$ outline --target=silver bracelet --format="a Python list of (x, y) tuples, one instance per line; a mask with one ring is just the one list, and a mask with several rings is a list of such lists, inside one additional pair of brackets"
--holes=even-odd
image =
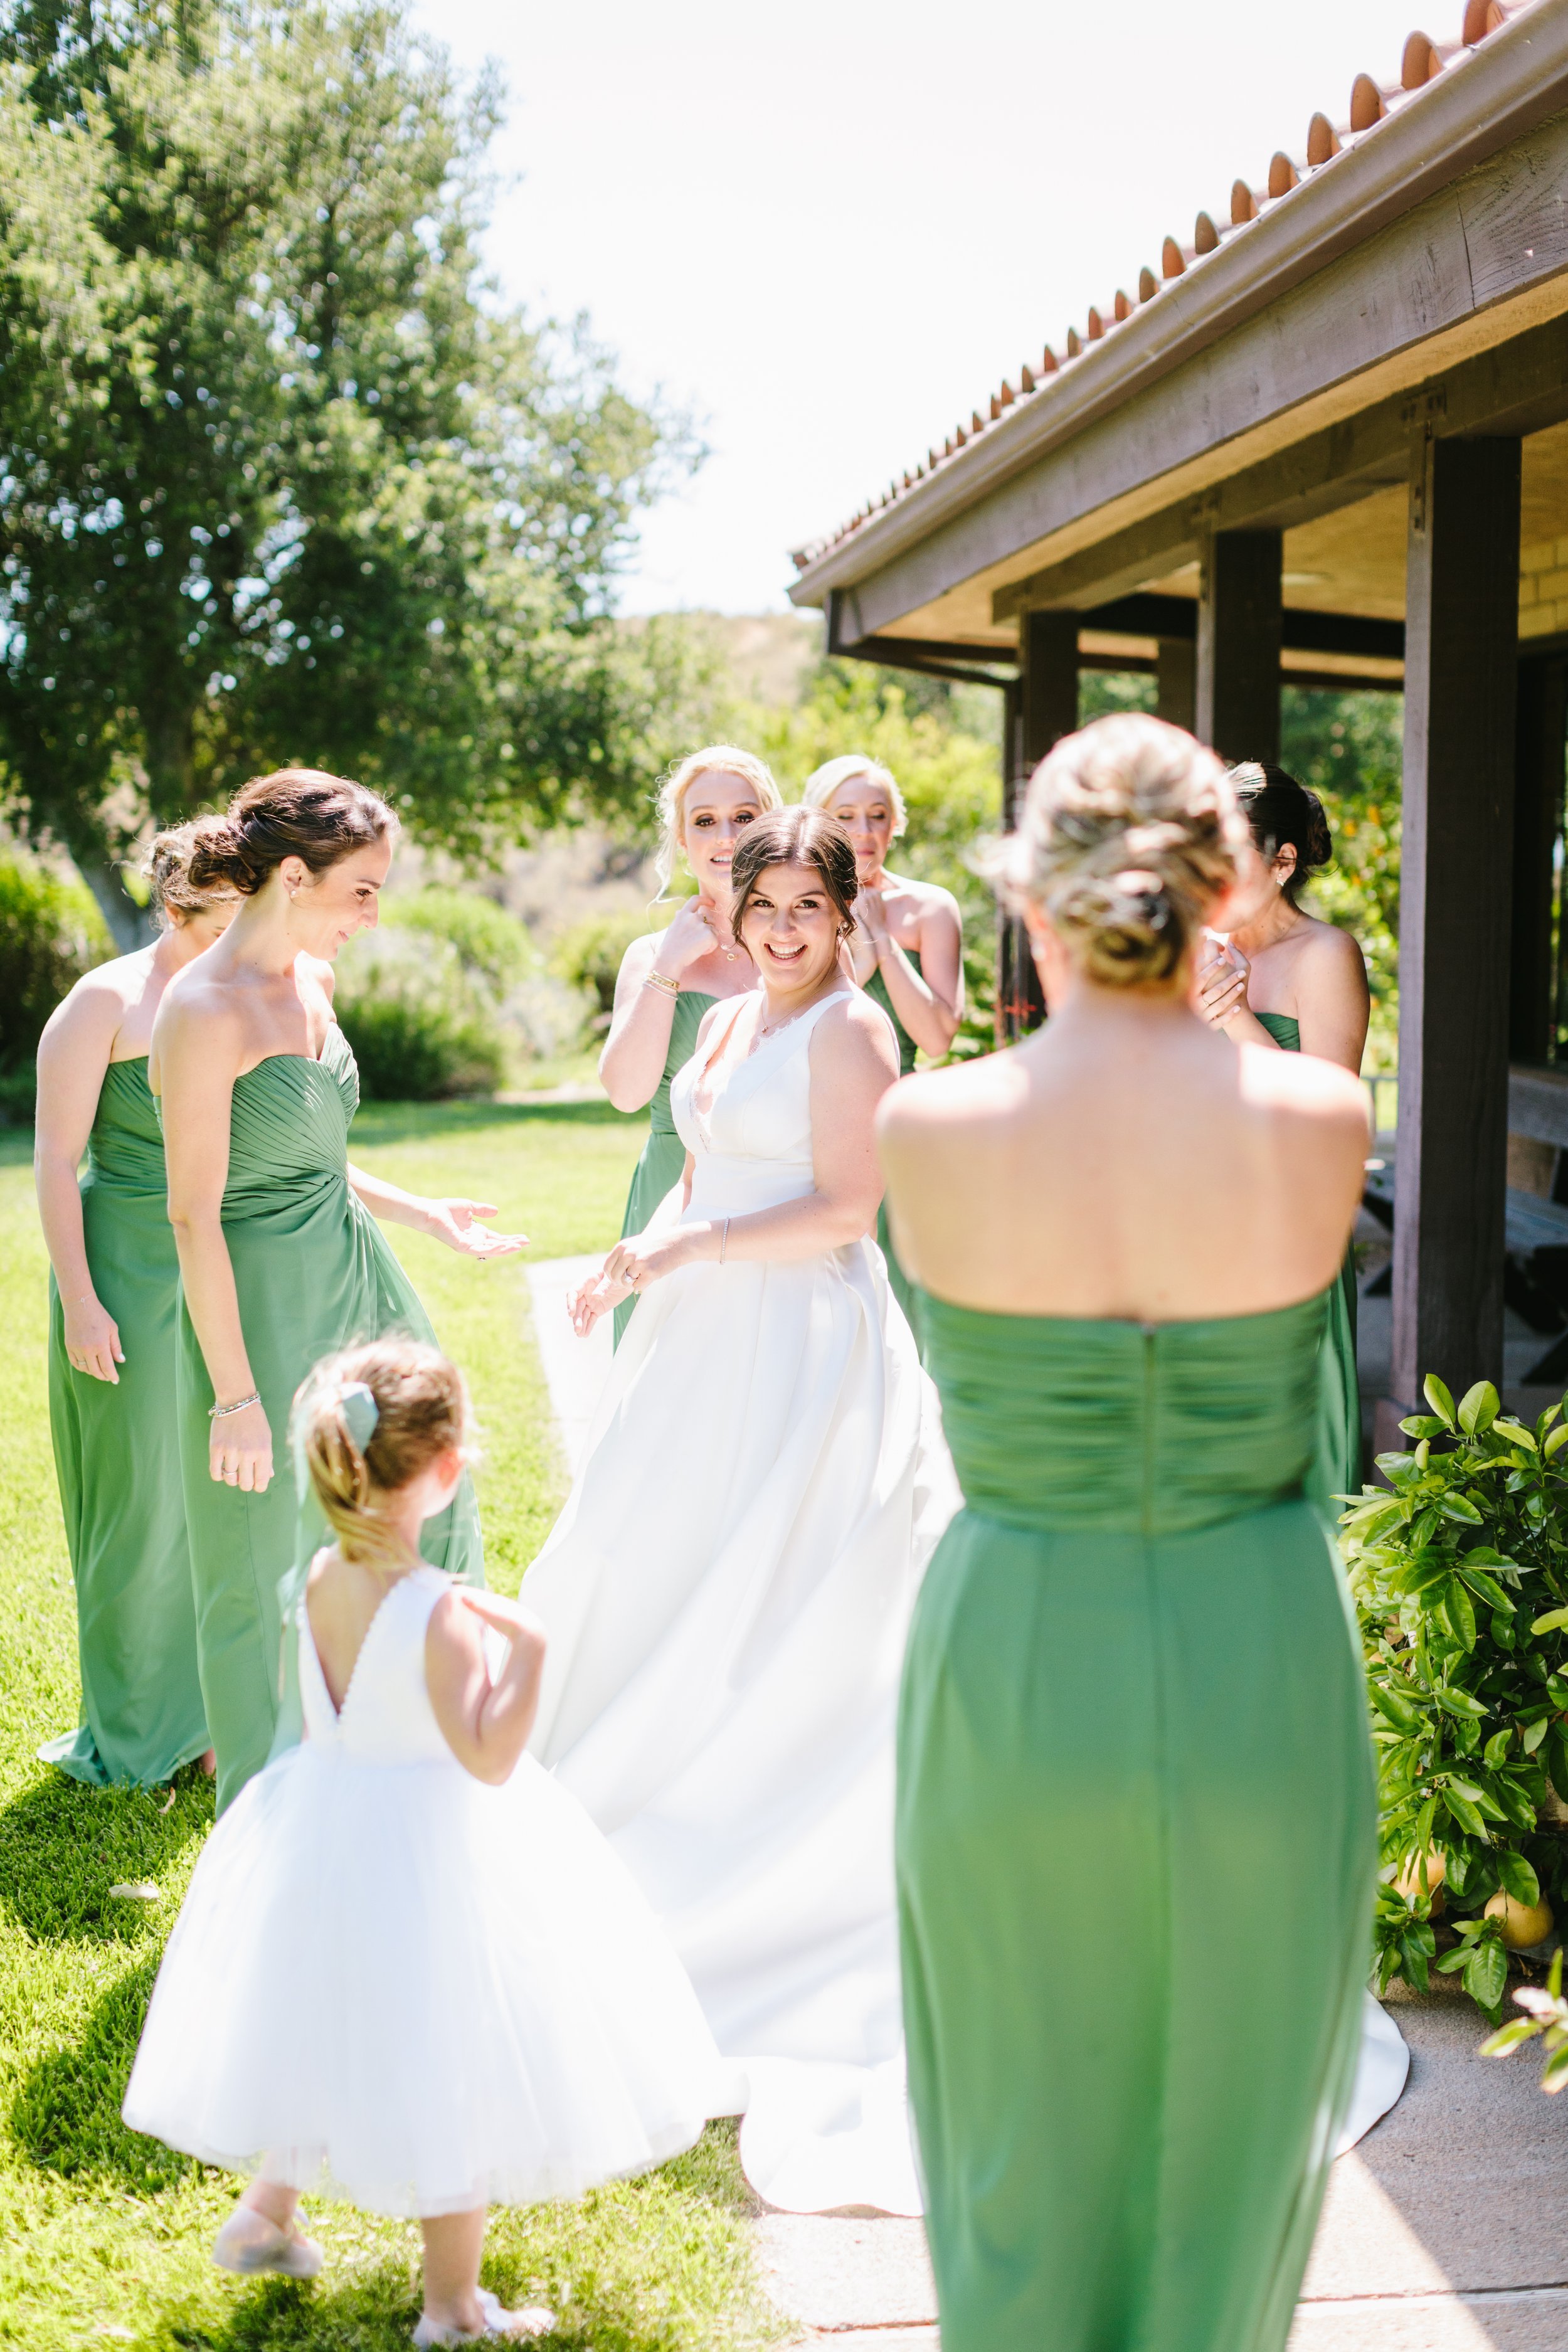
[(216, 1404), (209, 1409), (209, 1421), (215, 1421), (236, 1414), (261, 1402), (258, 1392), (253, 1391), (249, 1395), (229, 1405), (222, 1406)]
[(723, 1222), (719, 1262), (721, 1266), (724, 1263), (727, 1245), (728, 1234), (731, 1221), (727, 1216)]

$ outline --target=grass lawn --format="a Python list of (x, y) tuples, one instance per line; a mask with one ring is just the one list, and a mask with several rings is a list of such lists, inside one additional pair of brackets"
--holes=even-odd
[[(328, 2250), (328, 2268), (314, 2285), (243, 2284), (212, 2269), (207, 2248), (235, 2194), (235, 2182), (124, 2130), (118, 2110), (158, 1956), (211, 1818), (210, 1790), (193, 1770), (182, 1776), (167, 1811), (165, 1793), (93, 1792), (45, 1770), (33, 1750), (78, 1715), (74, 1612), (48, 1440), (44, 1370), (46, 1263), (33, 1207), (26, 1137), (0, 1133), (0, 2343), (39, 2352), (121, 2342), (151, 2352), (367, 2352), (405, 2344), (416, 2313), (417, 2230), (315, 2202), (307, 2219)], [(742, 2220), (747, 2202), (729, 2133), (714, 2126), (696, 2151), (647, 2179), (599, 2191), (578, 2203), (495, 2216), (484, 2277), (506, 2300), (544, 2299), (563, 2315), (552, 2347), (658, 2352), (758, 2344), (777, 2332), (758, 2294)], [(353, 1130), (355, 1159), (408, 1188), (495, 1201), (502, 1225), (528, 1232), (539, 1259), (609, 1244), (644, 1129), (600, 1106), (368, 1106)], [(565, 1491), (528, 1319), (522, 1261), (479, 1266), (392, 1229), (445, 1345), (469, 1374), (486, 1447), (479, 1485), (492, 1582), (512, 1592)], [(156, 1903), (110, 1897), (113, 1883), (153, 1882)]]

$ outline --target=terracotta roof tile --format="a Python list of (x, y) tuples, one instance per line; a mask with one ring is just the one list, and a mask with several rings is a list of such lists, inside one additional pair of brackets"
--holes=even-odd
[(1226, 217), (1199, 212), (1191, 245), (1184, 247), (1169, 235), (1163, 239), (1160, 277), (1146, 265), (1140, 268), (1136, 303), (1119, 289), (1110, 306), (1089, 308), (1084, 331), (1067, 329), (1065, 362), (1047, 345), (1038, 364), (1022, 366), (1016, 385), (1006, 382), (989, 399), (987, 418), (976, 408), (967, 429), (960, 425), (926, 460), (837, 530), (793, 552), (796, 569), (804, 569), (857, 530), (875, 509), (895, 500), (954, 458), (971, 440), (1004, 423), (1020, 403), (1049, 395), (1052, 379), (1081, 359), (1088, 346), (1113, 337), (1116, 328), (1173, 281), (1258, 217), (1263, 207), (1281, 202), (1308, 177), (1330, 164), (1346, 142), (1374, 132), (1380, 122), (1411, 102), (1453, 62), (1530, 5), (1531, 0), (1466, 0), (1459, 41), (1440, 45), (1417, 29), (1405, 39), (1398, 81), (1381, 85), (1366, 73), (1357, 74), (1351, 91), (1348, 121), (1338, 129), (1323, 112), (1314, 113), (1308, 127), (1304, 162), (1278, 151), (1269, 162), (1265, 186), (1255, 189), (1240, 177), (1233, 183)]

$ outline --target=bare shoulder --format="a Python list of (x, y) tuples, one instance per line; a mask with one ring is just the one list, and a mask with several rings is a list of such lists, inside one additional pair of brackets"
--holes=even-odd
[(1365, 961), (1362, 948), (1352, 934), (1339, 925), (1313, 918), (1301, 951), (1302, 961), (1318, 970), (1364, 982)]
[(901, 1140), (926, 1147), (957, 1128), (972, 1134), (989, 1124), (1005, 1121), (1016, 1113), (1029, 1089), (1014, 1055), (1005, 1052), (907, 1076), (885, 1097), (879, 1113), (879, 1133), (896, 1148)]
[(237, 1050), (244, 1030), (244, 1015), (234, 992), (201, 968), (206, 959), (199, 958), (174, 975), (163, 993), (154, 1023), (154, 1033), (161, 1053), (172, 1047), (203, 1046), (220, 1051), (231, 1045)]
[(1250, 1045), (1241, 1046), (1243, 1098), (1258, 1107), (1300, 1116), (1317, 1121), (1342, 1122), (1364, 1135), (1367, 1122), (1367, 1098), (1362, 1081), (1340, 1065), (1309, 1053), (1279, 1053)]
[(44, 1034), (51, 1039), (102, 1039), (110, 1043), (145, 988), (153, 949), (148, 948), (94, 967), (79, 978), (50, 1016)]
[(475, 1613), (465, 1606), (456, 1588), (449, 1587), (437, 1600), (427, 1620), (426, 1640), (426, 1656), (463, 1666), (483, 1658), (482, 1627)]
[(892, 1025), (883, 1009), (857, 987), (831, 999), (816, 1024), (809, 1045), (814, 1064), (825, 1057), (861, 1060), (868, 1054), (897, 1076), (898, 1050)]
[(640, 981), (651, 968), (662, 936), (662, 932), (651, 931), (632, 940), (624, 952), (618, 975), (623, 982), (634, 979)]

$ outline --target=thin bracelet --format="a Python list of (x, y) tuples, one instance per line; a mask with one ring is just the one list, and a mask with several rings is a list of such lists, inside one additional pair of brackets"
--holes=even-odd
[(651, 971), (644, 977), (643, 986), (652, 988), (673, 998), (679, 994), (679, 982)]
[(253, 1391), (249, 1395), (229, 1405), (222, 1406), (216, 1404), (209, 1409), (209, 1422), (230, 1416), (261, 1402), (258, 1392)]
[(731, 1220), (727, 1216), (723, 1222), (719, 1262), (721, 1265), (724, 1265), (728, 1234)]

